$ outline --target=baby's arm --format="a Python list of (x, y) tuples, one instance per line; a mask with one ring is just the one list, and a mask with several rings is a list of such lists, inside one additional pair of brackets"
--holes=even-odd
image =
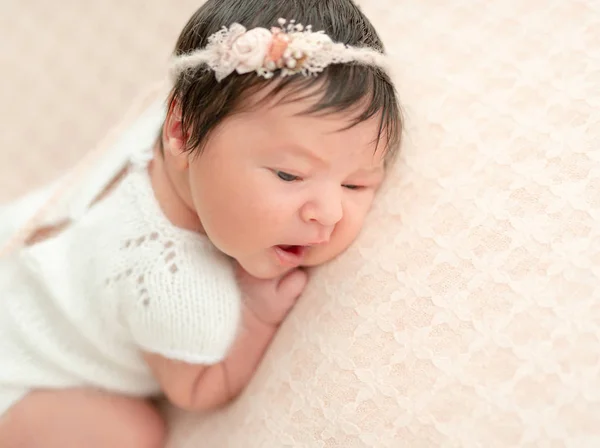
[(238, 395), (250, 380), (280, 324), (294, 304), (306, 285), (307, 279), (306, 273), (300, 270), (293, 271), (282, 278), (273, 280), (261, 280), (251, 277), (240, 269), (237, 274), (244, 298), (244, 303), (241, 328), (238, 336), (224, 361), (210, 366), (185, 363), (169, 359), (159, 355), (146, 353), (145, 358), (167, 397), (173, 404), (183, 409), (199, 411), (215, 408), (225, 404)]

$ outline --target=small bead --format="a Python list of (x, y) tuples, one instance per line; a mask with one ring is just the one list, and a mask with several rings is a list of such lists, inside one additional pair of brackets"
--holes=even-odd
[(292, 69), (294, 69), (297, 65), (297, 61), (293, 59), (288, 59), (286, 63), (287, 68)]
[(284, 26), (286, 22), (286, 19), (282, 18), (280, 18), (279, 17), (278, 22), (281, 26)]
[(293, 53), (293, 57), (296, 59), (301, 59), (304, 55), (302, 51), (298, 50), (297, 50)]
[(304, 30), (304, 26), (302, 24), (298, 24), (297, 26), (296, 24), (296, 31), (301, 32)]
[(276, 63), (273, 61), (268, 61), (266, 65), (266, 68), (271, 71), (275, 70), (277, 67)]

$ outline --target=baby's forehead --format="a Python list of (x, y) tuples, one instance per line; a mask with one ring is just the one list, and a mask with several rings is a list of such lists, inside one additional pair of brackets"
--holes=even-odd
[(365, 118), (360, 117), (365, 114), (365, 108), (357, 105), (339, 110), (325, 109), (318, 109), (319, 103), (318, 98), (308, 96), (295, 98), (291, 97), (267, 97), (262, 101), (258, 101), (245, 108), (241, 112), (241, 117), (258, 123), (262, 122), (268, 125), (277, 123), (283, 126), (302, 126), (306, 132), (319, 131), (328, 135), (342, 135), (350, 133), (356, 136), (361, 135), (372, 134), (374, 130), (379, 131), (381, 120), (381, 113), (376, 113), (369, 117)]
[(292, 124), (291, 126), (279, 127), (271, 132), (264, 133), (252, 141), (250, 148), (251, 153), (265, 155), (271, 160), (296, 163), (297, 162), (304, 166), (323, 168), (345, 167), (351, 171), (360, 171), (365, 174), (378, 174), (385, 164), (385, 152), (378, 149), (372, 141), (372, 134), (357, 137), (353, 128), (329, 133), (330, 127), (323, 128), (322, 122), (317, 121), (314, 125), (306, 127), (293, 125), (295, 119), (291, 118), (287, 121)]
[(368, 117), (364, 117), (368, 105), (363, 104), (353, 105), (340, 110), (318, 110), (321, 98), (311, 92), (278, 91), (271, 89), (263, 89), (246, 101), (236, 114), (246, 131), (256, 134), (255, 130), (265, 138), (288, 141), (290, 146), (297, 143), (321, 152), (326, 151), (329, 146), (337, 147), (342, 146), (347, 156), (363, 155), (365, 160), (371, 161), (375, 165), (379, 165), (387, 150), (385, 137), (381, 132), (381, 113), (375, 113)]

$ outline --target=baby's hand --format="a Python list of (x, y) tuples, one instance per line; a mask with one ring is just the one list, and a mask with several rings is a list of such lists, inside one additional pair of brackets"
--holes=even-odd
[(249, 275), (247, 272), (238, 265), (237, 270), (237, 277), (241, 288), (245, 306), (262, 322), (266, 324), (276, 326), (280, 324), (294, 305), (306, 286), (308, 278), (307, 274), (304, 270), (298, 269), (294, 269), (283, 276), (279, 278), (268, 280), (258, 279)]

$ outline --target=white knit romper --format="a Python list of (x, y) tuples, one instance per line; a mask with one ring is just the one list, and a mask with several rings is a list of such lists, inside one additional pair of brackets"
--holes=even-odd
[[(213, 364), (224, 358), (237, 333), (241, 308), (240, 296), (231, 261), (212, 246), (206, 237), (174, 226), (163, 214), (154, 196), (147, 169), (151, 154), (149, 150), (134, 151), (129, 172), (106, 198), (85, 208), (68, 227), (56, 236), (0, 259), (0, 416), (32, 389), (94, 388), (140, 397), (152, 396), (161, 392), (142, 356), (143, 351), (159, 354), (172, 359), (192, 363)], [(40, 201), (38, 196), (0, 207), (0, 245)], [(119, 172), (120, 164), (112, 164), (112, 168), (104, 171), (91, 190), (101, 191)], [(84, 184), (79, 191), (91, 191)]]

